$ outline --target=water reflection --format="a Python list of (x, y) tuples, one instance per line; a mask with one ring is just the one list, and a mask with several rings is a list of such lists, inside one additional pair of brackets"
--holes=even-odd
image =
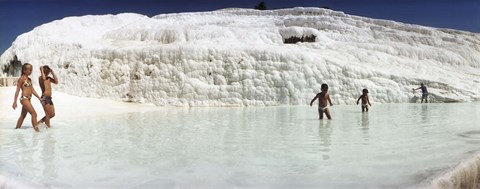
[(421, 104), (421, 109), (420, 116), (422, 120), (423, 123), (427, 123), (429, 120), (428, 111), (428, 107), (430, 107), (426, 104)]
[(45, 132), (45, 138), (42, 143), (43, 143), (43, 148), (41, 152), (41, 157), (39, 157), (43, 160), (43, 164), (44, 168), (42, 174), (43, 175), (44, 175), (46, 179), (50, 181), (54, 181), (58, 176), (57, 171), (56, 164), (54, 163), (56, 155), (55, 152), (56, 142), (56, 138), (53, 133), (53, 131), (47, 131), (49, 132)]
[[(333, 129), (332, 129), (331, 125), (332, 121), (330, 120), (323, 120), (319, 122), (319, 131), (318, 129), (320, 139), (321, 141), (320, 145), (321, 147), (319, 150), (323, 152), (330, 152), (331, 141), (331, 137)], [(330, 159), (330, 155), (327, 154), (329, 153), (325, 153), (321, 155), (323, 160), (327, 160)]]
[(362, 113), (362, 118), (361, 120), (362, 130), (367, 131), (368, 131), (369, 127), (369, 124), (368, 113)]
[[(361, 188), (381, 188), (385, 183), (390, 185), (411, 184), (412, 174), (436, 168), (440, 165), (448, 165), (467, 151), (479, 149), (480, 133), (478, 129), (479, 106), (436, 104), (397, 104), (393, 105), (379, 105), (372, 111), (363, 113), (348, 106), (332, 108), (336, 117), (332, 120), (318, 120), (310, 107), (223, 108), (167, 109), (169, 111), (141, 112), (58, 122), (59, 127), (38, 134), (27, 130), (8, 131), (7, 139), (1, 144), (0, 169), (36, 183), (42, 183), (44, 188), (108, 188), (135, 187), (153, 181), (168, 188), (172, 186), (188, 188), (232, 188), (248, 182), (242, 186), (254, 188), (280, 188), (277, 181), (282, 180), (287, 184), (301, 182), (306, 185), (288, 185), (294, 188), (350, 188), (354, 186)], [(365, 175), (362, 179), (356, 175)], [(445, 151), (450, 155), (444, 157)]]
[(369, 129), (370, 123), (369, 118), (369, 114), (368, 112), (364, 112), (362, 113), (361, 122), (361, 128), (363, 140), (363, 145), (369, 145), (368, 141), (370, 140)]

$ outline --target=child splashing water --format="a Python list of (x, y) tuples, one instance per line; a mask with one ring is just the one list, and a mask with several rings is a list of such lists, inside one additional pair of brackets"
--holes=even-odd
[(22, 93), (19, 100), (22, 105), (22, 109), (21, 114), (17, 122), (16, 129), (20, 128), (28, 112), (29, 114), (30, 112), (32, 125), (35, 131), (39, 132), (38, 124), (37, 119), (37, 114), (32, 105), (31, 100), (32, 94), (36, 96), (40, 100), (39, 96), (36, 92), (32, 84), (31, 78), (29, 78), (33, 70), (33, 66), (29, 63), (25, 63), (22, 67), (22, 76), (18, 79), (17, 86), (12, 107), (15, 109), (17, 108), (17, 100), (21, 88)]
[[(51, 83), (58, 84), (58, 79), (54, 73), (52, 69), (46, 65), (40, 67), (41, 75), (39, 78), (39, 84), (41, 88), (42, 92), (41, 103), (44, 109), (45, 113), (45, 117), (44, 117), (38, 122), (42, 123), (44, 122), (49, 129), (50, 127), (50, 119), (54, 117), (55, 115), (55, 110), (54, 105), (52, 100), (52, 96)], [(52, 74), (53, 78), (48, 75)]]

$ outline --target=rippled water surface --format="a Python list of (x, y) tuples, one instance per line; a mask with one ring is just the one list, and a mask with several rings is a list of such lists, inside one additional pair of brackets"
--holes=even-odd
[(332, 106), (332, 120), (319, 120), (315, 107), (299, 106), (248, 108), (163, 108), (157, 111), (133, 113), (100, 117), (87, 117), (70, 120), (62, 119), (60, 113), (53, 121), (53, 128), (35, 134), (26, 119), (23, 129), (13, 130), (16, 119), (9, 122), (0, 122), (0, 172), (6, 185), (39, 188), (391, 188), (412, 186), (449, 168), (454, 166), (474, 152), (480, 150), (480, 104), (396, 104), (374, 105), (369, 113), (362, 113), (358, 106)]

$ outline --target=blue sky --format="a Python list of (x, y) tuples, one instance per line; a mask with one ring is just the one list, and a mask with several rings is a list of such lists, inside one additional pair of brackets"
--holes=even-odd
[[(263, 0), (0, 0), (0, 55), (8, 48), (18, 35), (30, 31), (36, 26), (69, 16), (80, 16), (90, 14), (96, 15), (103, 14), (114, 14), (126, 12), (132, 12), (152, 16), (163, 13), (202, 11), (209, 11), (224, 8), (236, 7), (247, 8), (252, 8)], [(354, 15), (391, 20), (414, 24), (444, 28), (449, 28), (480, 33), (480, 0), (264, 0), (268, 9), (296, 7), (319, 7), (326, 6), (332, 9)]]

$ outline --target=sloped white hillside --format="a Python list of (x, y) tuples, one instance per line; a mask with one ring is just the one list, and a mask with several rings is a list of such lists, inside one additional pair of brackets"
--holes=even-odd
[[(162, 14), (151, 18), (136, 14), (129, 14), (71, 17), (45, 24), (19, 36), (9, 49), (0, 57), (0, 68), (4, 75), (19, 75), (20, 67), (10, 64), (16, 55), (22, 63), (29, 62), (34, 65), (35, 72), (33, 76), (35, 81), (39, 74), (38, 67), (44, 64), (51, 66), (60, 78), (60, 85), (54, 88), (74, 95), (140, 102), (152, 102), (158, 105), (191, 106), (224, 106), (296, 104), (308, 104), (315, 94), (319, 92), (321, 83), (329, 83), (333, 104), (354, 104), (363, 88), (369, 88), (371, 101), (375, 103), (398, 103), (411, 101), (414, 96), (412, 90), (424, 82), (435, 101), (461, 101), (468, 102), (480, 100), (480, 34), (444, 29), (440, 29), (347, 15), (341, 12), (314, 8), (294, 8), (281, 10), (263, 11), (244, 9), (229, 9), (210, 12), (170, 14)], [(315, 35), (314, 42), (284, 43), (285, 39), (306, 37)]]

